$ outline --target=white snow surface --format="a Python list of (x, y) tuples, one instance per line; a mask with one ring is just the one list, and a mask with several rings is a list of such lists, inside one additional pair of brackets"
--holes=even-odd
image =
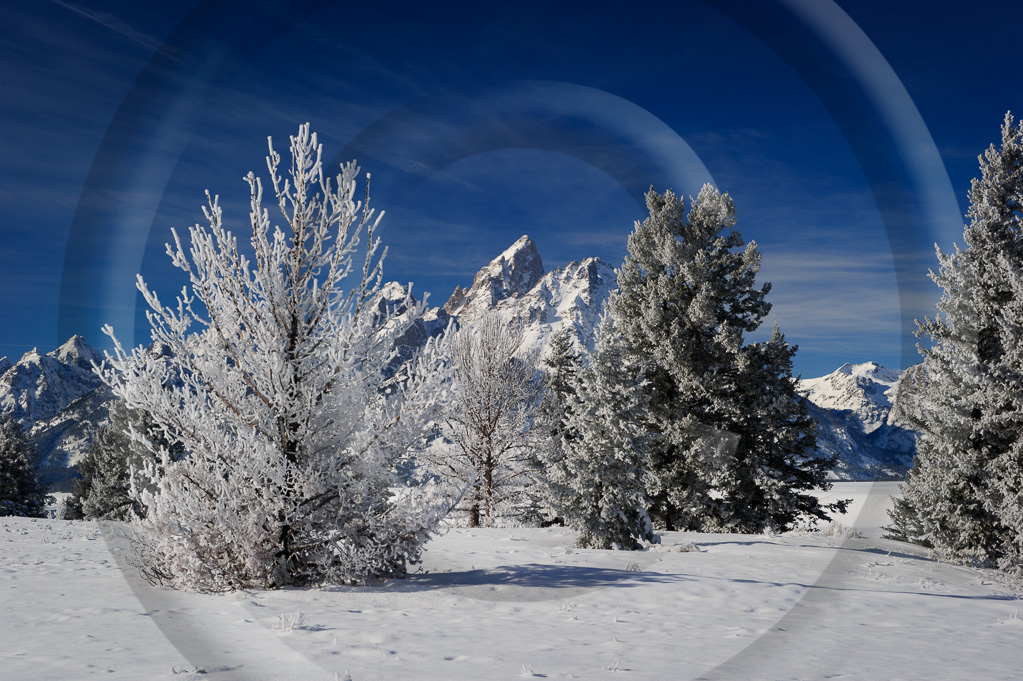
[(611, 672), (627, 679), (855, 679), (988, 680), (1017, 678), (1023, 659), (1023, 620), (1019, 613), (1021, 592), (992, 572), (934, 562), (921, 548), (879, 538), (895, 483), (838, 483), (826, 498), (854, 498), (853, 509), (838, 521), (863, 533), (866, 538), (848, 538), (839, 526), (817, 534), (794, 532), (783, 536), (665, 533), (661, 543), (638, 553), (573, 549), (574, 534), (564, 528), (451, 530), (428, 545), (421, 571), (407, 578), (368, 586), (252, 591), (205, 595), (153, 588), (124, 567), (123, 525), (0, 517), (0, 677), (7, 681), (64, 679), (299, 680), (364, 680), (555, 679), (601, 679)]

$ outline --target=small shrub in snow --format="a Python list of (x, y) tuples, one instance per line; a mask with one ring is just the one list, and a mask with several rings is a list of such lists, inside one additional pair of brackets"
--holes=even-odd
[(287, 614), (281, 614), (277, 616), (278, 621), (273, 628), (282, 633), (289, 633), (295, 630), (304, 628), (304, 614), (299, 612)]
[(819, 530), (819, 535), (827, 537), (852, 538), (863, 538), (863, 534), (854, 528), (849, 527), (837, 522), (833, 521), (828, 523)]

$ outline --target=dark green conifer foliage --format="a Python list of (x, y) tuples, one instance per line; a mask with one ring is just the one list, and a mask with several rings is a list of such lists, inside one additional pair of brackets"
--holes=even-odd
[(143, 412), (128, 409), (120, 400), (111, 408), (111, 423), (107, 428), (100, 431), (78, 466), (80, 478), (65, 504), (64, 518), (71, 519), (112, 520), (129, 520), (133, 515), (141, 515), (143, 509), (131, 493), (131, 472), (140, 470), (145, 462), (156, 458), (142, 444), (132, 439), (131, 429), (152, 438), (157, 447), (162, 445), (181, 455), (181, 445), (173, 445), (155, 430), (152, 420)]
[(36, 449), (23, 431), (20, 425), (13, 417), (5, 416), (0, 421), (0, 516), (20, 516), (41, 518), (46, 516), (46, 505), (53, 502), (53, 498), (47, 494), (37, 472), (38, 458)]
[(554, 468), (563, 462), (565, 455), (564, 442), (573, 436), (567, 431), (567, 421), (575, 394), (573, 382), (581, 368), (580, 358), (574, 348), (571, 333), (568, 329), (562, 329), (551, 338), (551, 354), (542, 363), (545, 378), (543, 395), (536, 417), (540, 427), (542, 445), (535, 450), (530, 459), (534, 481), (532, 487), (535, 507), (539, 509), (539, 521), (541, 525), (563, 524), (562, 508), (567, 491), (554, 477)]

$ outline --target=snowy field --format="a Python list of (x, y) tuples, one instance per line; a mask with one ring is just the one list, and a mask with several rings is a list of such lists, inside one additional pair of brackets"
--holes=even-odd
[(791, 533), (783, 536), (667, 533), (660, 545), (639, 553), (572, 549), (574, 534), (564, 529), (453, 530), (429, 543), (420, 574), (374, 586), (200, 595), (153, 588), (122, 567), (124, 544), (120, 525), (0, 517), (0, 678), (5, 681), (73, 679), (288, 680), (372, 680), (546, 679), (853, 679), (1004, 680), (1020, 678), (1023, 661), (1023, 619), (1019, 614), (1021, 591), (1002, 582), (995, 573), (936, 563), (917, 547), (879, 539), (894, 483), (839, 483), (831, 496), (856, 499), (842, 523), (862, 531), (864, 538)]

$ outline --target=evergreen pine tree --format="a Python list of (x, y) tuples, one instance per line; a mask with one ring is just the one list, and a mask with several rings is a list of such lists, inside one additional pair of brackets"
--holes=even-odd
[[(628, 242), (629, 253), (618, 275), (619, 288), (608, 301), (623, 339), (625, 356), (640, 367), (648, 400), (645, 425), (652, 435), (651, 464), (656, 484), (651, 490), (651, 515), (658, 526), (667, 529), (754, 531), (770, 525), (786, 527), (794, 510), (819, 517), (824, 512), (813, 497), (799, 493), (823, 478), (829, 463), (807, 455), (813, 432), (813, 422), (799, 415), (791, 377), (791, 353), (779, 336), (761, 349), (744, 346), (744, 334), (755, 331), (771, 308), (766, 299), (771, 284), (755, 287), (761, 256), (754, 241), (746, 245), (735, 227), (735, 210), (731, 198), (706, 185), (685, 214), (683, 202), (672, 193), (647, 193), (648, 218), (637, 225)], [(761, 425), (773, 422), (784, 425), (789, 434), (769, 441)]]
[[(1013, 259), (1004, 251), (999, 258), (1011, 289), (1011, 298), (999, 318), (999, 335), (1004, 353), (994, 373), (1002, 397), (994, 407), (986, 409), (983, 418), (987, 430), (999, 432), (1005, 445), (993, 459), (989, 470), (990, 482), (984, 494), (986, 508), (998, 519), (1001, 530), (997, 556), (998, 566), (1008, 572), (1023, 577), (1023, 259)], [(1020, 207), (1023, 196), (1018, 194), (1013, 201)]]
[(1001, 149), (991, 145), (980, 159), (981, 176), (971, 183), (969, 221), (964, 230), (964, 247), (947, 254), (938, 247), (939, 270), (929, 275), (942, 290), (936, 317), (918, 322), (918, 334), (930, 340), (921, 350), (929, 382), (921, 400), (926, 417), (914, 424), (919, 433), (916, 462), (902, 488), (903, 496), (893, 511), (890, 535), (934, 547), (948, 560), (1019, 570), (1021, 483), (1019, 450), (1023, 425), (1023, 391), (1019, 347), (1022, 340), (1023, 287), (1020, 283), (1020, 267), (1023, 262), (1020, 215), (1023, 204), (1023, 124), (1014, 128), (1012, 115), (1006, 115), (1001, 131)]
[(565, 443), (574, 437), (568, 430), (567, 420), (575, 397), (574, 382), (581, 368), (581, 361), (573, 346), (571, 332), (565, 327), (551, 338), (550, 355), (543, 363), (545, 377), (544, 392), (536, 417), (539, 426), (541, 443), (534, 452), (530, 461), (534, 479), (531, 490), (535, 505), (541, 509), (541, 524), (563, 524), (564, 520), (560, 515), (569, 491), (553, 478), (554, 467), (560, 466), (565, 457)]
[(20, 516), (41, 518), (46, 516), (46, 504), (53, 503), (53, 497), (47, 495), (44, 487), (38, 477), (37, 470), (38, 456), (35, 447), (27, 437), (18, 422), (12, 416), (5, 416), (0, 421), (0, 516)]
[(789, 527), (801, 517), (828, 518), (828, 511), (844, 512), (847, 502), (842, 501), (823, 506), (810, 490), (831, 488), (826, 476), (836, 463), (834, 457), (822, 456), (816, 449), (817, 423), (810, 414), (805, 401), (797, 392), (797, 378), (792, 376), (792, 364), (797, 348), (788, 344), (776, 325), (769, 340), (745, 346), (739, 358), (736, 389), (732, 394), (729, 432), (734, 433), (734, 455), (725, 460), (726, 465), (716, 484), (715, 513), (724, 530), (754, 532), (767, 528), (781, 530)]
[(646, 433), (640, 423), (644, 397), (623, 355), (612, 318), (605, 313), (598, 328), (595, 352), (589, 359), (588, 365), (570, 378), (570, 388), (566, 392), (565, 425), (560, 431), (561, 458), (550, 465), (547, 471), (558, 494), (554, 497), (555, 509), (567, 525), (579, 531), (577, 545), (584, 548), (611, 549), (639, 549), (642, 541), (653, 541), (652, 523), (646, 510), (650, 501), (645, 490), (653, 484), (650, 474)]

